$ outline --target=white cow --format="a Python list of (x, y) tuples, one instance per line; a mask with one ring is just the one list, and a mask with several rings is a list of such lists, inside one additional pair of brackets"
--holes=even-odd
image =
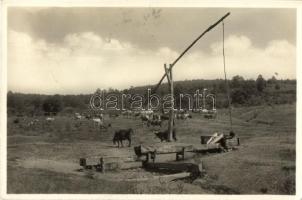
[(76, 119), (80, 120), (84, 117), (80, 115), (80, 113), (75, 113), (75, 119)]
[(130, 110), (126, 110), (122, 112), (122, 115), (127, 117), (125, 118), (129, 118), (132, 114), (133, 112)]
[(93, 118), (92, 121), (94, 122), (94, 126), (95, 126), (99, 127), (104, 125), (103, 119), (99, 118)]
[(192, 117), (189, 113), (177, 113), (179, 114), (175, 114), (175, 118), (177, 119), (181, 119), (185, 120), (189, 118), (193, 118)]
[(55, 118), (53, 117), (47, 117), (46, 120), (47, 122), (51, 122), (55, 120)]
[(39, 122), (39, 120), (38, 119), (35, 119), (31, 120), (28, 124), (29, 127), (33, 126)]

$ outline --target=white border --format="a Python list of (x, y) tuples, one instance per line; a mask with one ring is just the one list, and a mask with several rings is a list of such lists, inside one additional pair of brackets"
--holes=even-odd
[(52, 6), (61, 7), (84, 7), (82, 6), (91, 7), (217, 7), (231, 7), (235, 8), (238, 7), (261, 8), (296, 8), (302, 4), (301, 0), (240, 0), (198, 0), (200, 1), (192, 0), (130, 0), (47, 0), (3, 0), (3, 5), (8, 6), (34, 6), (48, 7)]
[(302, 82), (301, 78), (302, 72), (302, 60), (301, 56), (302, 48), (302, 27), (301, 29), (302, 22), (302, 7), (301, 4), (297, 11), (297, 54), (296, 52), (297, 58), (297, 65), (296, 69), (297, 79), (297, 98), (296, 117), (297, 121), (296, 126), (296, 196), (298, 196), (301, 200), (302, 198), (302, 168), (301, 170), (302, 164), (302, 159), (301, 155), (302, 149), (301, 145), (302, 139), (301, 133), (302, 129), (302, 116), (301, 118), (302, 110), (301, 100), (302, 96)]
[[(298, 0), (294, 1), (266, 0), (256, 0), (252, 1), (248, 0), (237, 1), (233, 0), (223, 1), (213, 1), (206, 0), (197, 2), (193, 0), (186, 1), (184, 0), (163, 1), (155, 0), (113, 0), (109, 1), (83, 0), (51, 0), (47, 1), (37, 0), (3, 0), (1, 3), (1, 13), (0, 17), (1, 27), (1, 43), (0, 57), (1, 59), (0, 72), (0, 131), (1, 135), (0, 140), (0, 165), (1, 169), (0, 178), (0, 199), (76, 199), (124, 199), (166, 199), (183, 200), (183, 198), (196, 199), (227, 199), (254, 199), (273, 200), (271, 199), (286, 200), (293, 199), (298, 200), (302, 200), (302, 170), (301, 172), (302, 162), (301, 153), (302, 149), (301, 145), (302, 137), (299, 133), (301, 133), (301, 119), (302, 107), (301, 103), (302, 91), (302, 82), (301, 77), (302, 73), (301, 58), (302, 33), (301, 29), (302, 21), (302, 1)], [(7, 7), (15, 6), (48, 7), (52, 6), (61, 7), (124, 7), (218, 7), (230, 7), (235, 8), (239, 7), (258, 8), (297, 8), (297, 66), (296, 70), (297, 78), (297, 106), (296, 111), (297, 115), (296, 136), (296, 195), (289, 196), (287, 195), (119, 195), (105, 194), (95, 195), (79, 194), (75, 195), (69, 194), (36, 194), (32, 195), (20, 194), (7, 194), (6, 187), (6, 150), (6, 144), (7, 140), (6, 133), (6, 105), (7, 83), (6, 75), (7, 57), (6, 51), (7, 25), (6, 21)]]

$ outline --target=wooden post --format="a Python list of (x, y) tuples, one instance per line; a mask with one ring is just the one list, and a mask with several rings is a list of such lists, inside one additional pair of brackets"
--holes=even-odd
[(80, 158), (80, 167), (81, 165), (84, 169), (86, 166), (86, 159), (84, 158)]
[(172, 67), (171, 63), (170, 66), (169, 70), (166, 66), (166, 64), (164, 64), (165, 71), (169, 86), (170, 86), (171, 102), (172, 109), (170, 110), (170, 114), (168, 128), (169, 135), (168, 136), (168, 140), (170, 143), (173, 139), (173, 133), (174, 117), (174, 97), (173, 80), (172, 71)]
[(164, 64), (165, 73), (168, 74), (166, 76), (168, 81), (168, 85), (171, 86), (170, 78), (170, 74), (168, 68), (167, 69), (166, 64)]
[(169, 73), (170, 85), (171, 100), (171, 104), (172, 108), (170, 111), (169, 126), (168, 128), (169, 134), (168, 140), (171, 142), (173, 139), (173, 133), (174, 117), (174, 94), (173, 81), (172, 66), (170, 63), (170, 69), (169, 67), (170, 75)]
[(103, 157), (101, 158), (100, 158), (101, 172), (104, 173), (105, 173), (105, 165)]

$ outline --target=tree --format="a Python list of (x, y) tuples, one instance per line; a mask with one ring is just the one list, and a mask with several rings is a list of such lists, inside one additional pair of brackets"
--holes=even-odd
[(41, 111), (42, 101), (41, 97), (40, 96), (36, 96), (32, 99), (31, 103), (33, 106), (33, 114), (36, 114), (40, 112)]
[(259, 92), (263, 92), (263, 91), (266, 86), (266, 82), (264, 78), (263, 78), (261, 74), (260, 74), (257, 79), (256, 81), (256, 85), (257, 89)]
[(53, 113), (55, 115), (62, 110), (63, 106), (62, 105), (62, 101), (59, 95), (55, 95), (50, 97), (49, 97), (45, 99), (42, 106), (44, 111), (45, 112), (49, 114), (49, 113)]
[(275, 76), (272, 76), (272, 78), (267, 80), (267, 83), (270, 84), (274, 84), (278, 81), (277, 80)]
[(19, 113), (22, 113), (24, 110), (24, 106), (25, 108), (24, 103), (24, 95), (16, 93), (14, 93), (10, 91), (9, 91), (7, 95), (7, 106), (11, 108)]
[(280, 90), (280, 86), (277, 82), (277, 84), (275, 84), (275, 88), (276, 90)]
[(238, 88), (242, 86), (244, 82), (244, 78), (241, 76), (237, 75), (233, 77), (231, 81), (231, 87), (234, 88)]

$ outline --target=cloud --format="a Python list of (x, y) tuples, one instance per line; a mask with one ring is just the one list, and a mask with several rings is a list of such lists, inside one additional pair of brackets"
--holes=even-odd
[[(251, 78), (255, 79), (261, 73), (265, 78), (269, 78), (273, 76), (274, 72), (279, 72), (279, 78), (296, 78), (296, 47), (285, 40), (275, 40), (270, 42), (264, 49), (253, 46), (252, 42), (248, 37), (240, 35), (232, 35), (225, 40), (225, 52), (226, 68), (228, 79), (236, 75), (240, 75), (248, 79)], [(215, 78), (223, 78), (223, 65), (222, 46), (222, 42), (211, 44), (211, 52), (208, 54), (201, 51), (190, 54), (182, 63), (175, 71), (175, 78), (181, 78), (178, 74), (189, 79), (198, 78), (212, 79)]]
[[(8, 86), (9, 90), (20, 92), (41, 93), (87, 93), (94, 92), (96, 88), (127, 88), (131, 86), (150, 84), (156, 84), (163, 74), (163, 63), (172, 63), (180, 53), (164, 46), (154, 50), (143, 49), (129, 42), (123, 42), (113, 38), (103, 38), (93, 32), (72, 33), (65, 36), (61, 44), (50, 43), (41, 39), (35, 40), (26, 33), (10, 30), (8, 36)], [(255, 78), (259, 73), (267, 78), (271, 77), (275, 71), (279, 73), (280, 78), (295, 78), (295, 63), (296, 57), (295, 46), (285, 40), (271, 40), (265, 48), (257, 48), (249, 38), (243, 35), (232, 35), (225, 40), (226, 64), (229, 78), (238, 74), (248, 78)], [(173, 72), (175, 80), (194, 79), (206, 79), (223, 78), (222, 42), (212, 43), (210, 52), (199, 51), (189, 52), (176, 65)]]
[[(278, 39), (285, 39), (294, 45), (296, 42), (296, 8), (203, 8), (199, 7), (185, 8), (155, 8), (147, 7), (143, 8), (133, 7), (118, 7), (114, 8), (104, 7), (49, 7), (45, 8), (33, 7), (10, 7), (8, 10), (8, 27), (12, 30), (29, 33), (33, 38), (42, 39), (48, 42), (61, 44), (65, 36), (74, 33), (78, 33), (90, 31), (102, 37), (112, 37), (120, 41), (128, 41), (132, 44), (138, 45), (141, 48), (154, 50), (166, 46), (174, 50), (180, 51), (184, 48), (207, 28), (228, 12), (232, 13), (225, 21), (225, 35), (229, 36), (234, 34), (245, 35), (253, 41), (253, 45), (262, 48), (267, 45), (268, 41)], [(219, 25), (207, 33), (200, 44), (200, 48), (208, 47), (221, 36), (222, 26)]]

